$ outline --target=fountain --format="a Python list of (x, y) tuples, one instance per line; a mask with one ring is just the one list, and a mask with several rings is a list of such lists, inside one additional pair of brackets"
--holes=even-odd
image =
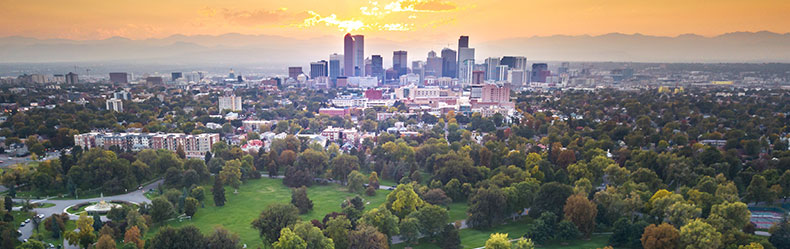
[(109, 212), (113, 207), (118, 208), (122, 206), (120, 205), (106, 202), (103, 198), (103, 194), (101, 194), (101, 200), (96, 204), (89, 206), (85, 208), (85, 211), (89, 213), (105, 213)]

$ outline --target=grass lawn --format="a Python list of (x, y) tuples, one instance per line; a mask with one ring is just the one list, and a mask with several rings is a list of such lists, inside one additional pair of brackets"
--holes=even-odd
[[(527, 226), (531, 221), (528, 217), (516, 222), (498, 226), (488, 230), (463, 229), (459, 232), (462, 248), (469, 249), (483, 247), (492, 233), (507, 233), (511, 239), (517, 238), (525, 233)], [(593, 235), (590, 240), (575, 240), (563, 245), (559, 242), (550, 242), (537, 248), (563, 249), (573, 249), (601, 248), (607, 245), (609, 235)], [(420, 244), (410, 246), (415, 249), (439, 249), (438, 246), (425, 239), (421, 239)], [(392, 249), (402, 249), (408, 247), (406, 243), (392, 245)]]
[(454, 202), (449, 205), (449, 213), (450, 221), (454, 221), (463, 220), (467, 218), (468, 203), (464, 202)]
[[(226, 187), (226, 202), (224, 207), (214, 207), (213, 196), (210, 191), (213, 186), (207, 185), (203, 186), (206, 191), (205, 207), (199, 209), (192, 219), (181, 222), (177, 220), (172, 220), (164, 224), (177, 227), (191, 224), (196, 226), (207, 234), (216, 226), (220, 225), (240, 236), (242, 243), (247, 244), (248, 248), (264, 247), (257, 230), (252, 228), (251, 223), (271, 203), (290, 203), (291, 195), (291, 190), (282, 184), (282, 179), (263, 178), (258, 180), (251, 180), (241, 185), (238, 193), (234, 194), (232, 188)], [(335, 184), (320, 186), (315, 186), (308, 188), (308, 197), (313, 201), (314, 209), (310, 212), (300, 216), (304, 222), (313, 219), (323, 220), (324, 215), (333, 211), (338, 212), (342, 211), (340, 205), (343, 200), (357, 195), (347, 192), (345, 187)], [(386, 200), (386, 196), (390, 191), (378, 189), (376, 197), (360, 196), (370, 203), (365, 208), (370, 209), (378, 206)], [(146, 239), (152, 238), (161, 226), (154, 226), (146, 235)]]
[[(32, 213), (30, 212), (15, 211), (11, 211), (11, 215), (12, 215), (14, 219), (13, 218), (12, 225), (16, 228), (14, 229), (19, 229), (21, 223), (25, 221), (27, 219), (32, 218)], [(25, 225), (32, 225), (29, 223)]]

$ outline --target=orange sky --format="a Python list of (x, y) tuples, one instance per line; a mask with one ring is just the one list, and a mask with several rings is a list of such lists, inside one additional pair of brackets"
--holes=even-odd
[(244, 0), (236, 1), (204, 0), (0, 0), (0, 36), (21, 36), (41, 38), (100, 39), (118, 36), (136, 39), (159, 38), (177, 34), (204, 34), (215, 35), (227, 33), (264, 34), (292, 37), (340, 36), (348, 31), (394, 40), (442, 40), (462, 34), (471, 35), (477, 41), (529, 36), (601, 34), (616, 32), (669, 36), (692, 33), (709, 36), (736, 31), (758, 31), (765, 30), (782, 33), (790, 32), (790, 1), (786, 0), (522, 0), (518, 1), (506, 0), (473, 1), (465, 0), (381, 0), (375, 1), (333, 0)]

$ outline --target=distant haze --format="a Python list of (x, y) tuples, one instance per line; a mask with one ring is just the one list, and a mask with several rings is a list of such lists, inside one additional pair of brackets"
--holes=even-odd
[[(117, 37), (101, 40), (90, 40), (40, 39), (21, 37), (0, 37), (0, 63), (12, 64), (21, 63), (93, 63), (192, 65), (255, 65), (265, 68), (283, 68), (290, 65), (307, 66), (311, 61), (328, 60), (330, 53), (342, 53), (342, 37), (331, 37), (327, 36), (309, 39), (299, 39), (276, 36), (258, 35), (227, 34), (218, 36), (200, 35), (189, 36), (175, 35), (160, 39), (131, 40)], [(712, 37), (693, 35), (684, 35), (673, 37), (649, 36), (637, 34), (621, 34), (615, 33), (597, 36), (565, 36), (529, 37), (477, 42), (474, 36), (470, 38), (470, 47), (476, 48), (476, 58), (480, 64), (487, 57), (497, 57), (505, 55), (515, 55), (526, 56), (529, 61), (602, 61), (649, 62), (790, 62), (790, 33), (780, 34), (769, 32), (735, 32)], [(366, 39), (366, 58), (375, 53), (383, 55), (385, 66), (391, 65), (393, 50), (408, 50), (408, 61), (424, 60), (430, 50), (439, 51), (446, 46), (455, 49), (457, 44), (436, 45), (413, 42), (397, 42), (369, 35)]]

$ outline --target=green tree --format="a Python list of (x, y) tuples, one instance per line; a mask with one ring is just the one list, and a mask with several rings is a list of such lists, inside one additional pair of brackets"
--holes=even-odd
[(309, 222), (303, 222), (295, 225), (293, 231), (295, 233), (307, 243), (306, 249), (334, 249), (335, 246), (332, 239), (328, 238), (322, 233), (321, 229), (315, 226)]
[(242, 163), (238, 160), (234, 159), (235, 160), (227, 161), (221, 171), (219, 176), (223, 183), (231, 186), (236, 189), (240, 188), (242, 172), (241, 171), (241, 167)]
[(790, 222), (784, 221), (772, 227), (770, 231), (771, 235), (769, 238), (769, 242), (777, 248), (790, 248)]
[(540, 214), (545, 211), (553, 212), (556, 216), (562, 214), (565, 201), (574, 193), (570, 186), (556, 182), (549, 182), (541, 186), (535, 198), (536, 200), (540, 200), (535, 203), (530, 213), (535, 212), (536, 214)]
[(721, 247), (721, 234), (712, 226), (699, 219), (695, 220), (680, 228), (679, 239), (680, 243), (684, 248), (691, 249), (715, 249)]
[(307, 193), (307, 188), (304, 186), (292, 189), (291, 203), (299, 209), (299, 214), (304, 214), (312, 210), (313, 206), (313, 202), (308, 198)]
[(446, 224), (443, 229), (439, 237), (439, 242), (440, 248), (445, 249), (461, 249), (461, 241), (459, 233), (457, 228), (450, 224)]
[(494, 186), (487, 188), (479, 188), (472, 196), (469, 200), (469, 216), (467, 220), (468, 225), (473, 228), (489, 228), (501, 222), (502, 219), (508, 214), (506, 213), (507, 207), (506, 198), (502, 190)]
[(682, 202), (678, 202), (669, 206), (665, 211), (665, 217), (667, 217), (670, 223), (678, 227), (682, 227), (690, 221), (700, 217), (702, 212), (702, 210), (693, 204)]
[(278, 238), (280, 238), (280, 231), (287, 227), (294, 225), (299, 221), (298, 210), (297, 208), (290, 204), (285, 204), (275, 203), (269, 205), (259, 216), (259, 217), (252, 222), (252, 226), (259, 231), (259, 235), (268, 243), (273, 243)]
[(215, 205), (216, 206), (224, 206), (226, 200), (225, 195), (225, 190), (221, 180), (218, 176), (215, 180), (212, 190), (213, 197)]
[(420, 232), (420, 221), (417, 219), (412, 217), (408, 217), (401, 220), (399, 225), (399, 229), (401, 237), (405, 242), (412, 244), (416, 243), (419, 238)]
[(374, 208), (363, 214), (360, 223), (369, 225), (377, 228), (379, 232), (380, 232), (388, 236), (388, 239), (395, 235), (399, 234), (399, 218), (391, 213), (388, 209), (384, 208)]
[(417, 211), (406, 217), (413, 217), (419, 220), (419, 224), (420, 232), (426, 236), (433, 237), (440, 233), (444, 227), (445, 224), (448, 224), (449, 220), (449, 212), (445, 208), (438, 206), (429, 204), (424, 206)]
[(364, 189), (364, 184), (365, 178), (363, 174), (355, 170), (350, 172), (347, 177), (348, 181), (348, 191), (351, 193), (361, 193)]
[(151, 217), (154, 222), (159, 223), (163, 222), (169, 219), (174, 215), (175, 211), (173, 205), (167, 200), (163, 197), (159, 196), (161, 197), (154, 198), (152, 201)]
[(345, 184), (348, 176), (352, 171), (359, 170), (359, 160), (357, 157), (347, 154), (342, 154), (332, 159), (330, 165), (331, 165), (330, 172), (331, 177), (337, 180), (340, 180), (342, 184)]
[(760, 175), (754, 175), (749, 185), (746, 190), (746, 194), (744, 197), (744, 199), (750, 202), (764, 202), (773, 200), (771, 192), (768, 186), (768, 183), (764, 177)]
[(573, 222), (566, 220), (557, 223), (556, 234), (556, 238), (562, 241), (566, 241), (578, 239), (580, 235), (580, 232), (576, 225)]
[(191, 197), (187, 197), (185, 200), (184, 209), (184, 213), (188, 216), (192, 217), (197, 212), (198, 204), (199, 203), (197, 199)]
[(414, 185), (410, 184), (399, 184), (396, 189), (388, 194), (386, 203), (387, 207), (391, 210), (400, 218), (406, 217), (409, 214), (415, 211), (424, 205), (424, 202), (414, 190)]
[(511, 249), (511, 243), (508, 238), (508, 234), (498, 233), (493, 233), (485, 243), (485, 249)]
[[(46, 248), (44, 243), (40, 241), (33, 239), (31, 239), (26, 242), (23, 243), (16, 248), (19, 249), (44, 249)], [(36, 144), (39, 145), (41, 144)]]
[(198, 228), (193, 225), (188, 225), (180, 228), (174, 228), (167, 226), (159, 230), (149, 242), (150, 244), (149, 249), (194, 249), (205, 248), (206, 242), (205, 238)]
[(342, 215), (328, 219), (326, 224), (326, 228), (324, 230), (325, 235), (333, 240), (335, 248), (349, 248), (349, 232), (352, 227), (349, 219)]
[(207, 243), (206, 245), (207, 249), (239, 249), (241, 248), (239, 235), (235, 234), (220, 226), (216, 226), (213, 230), (207, 239)]

